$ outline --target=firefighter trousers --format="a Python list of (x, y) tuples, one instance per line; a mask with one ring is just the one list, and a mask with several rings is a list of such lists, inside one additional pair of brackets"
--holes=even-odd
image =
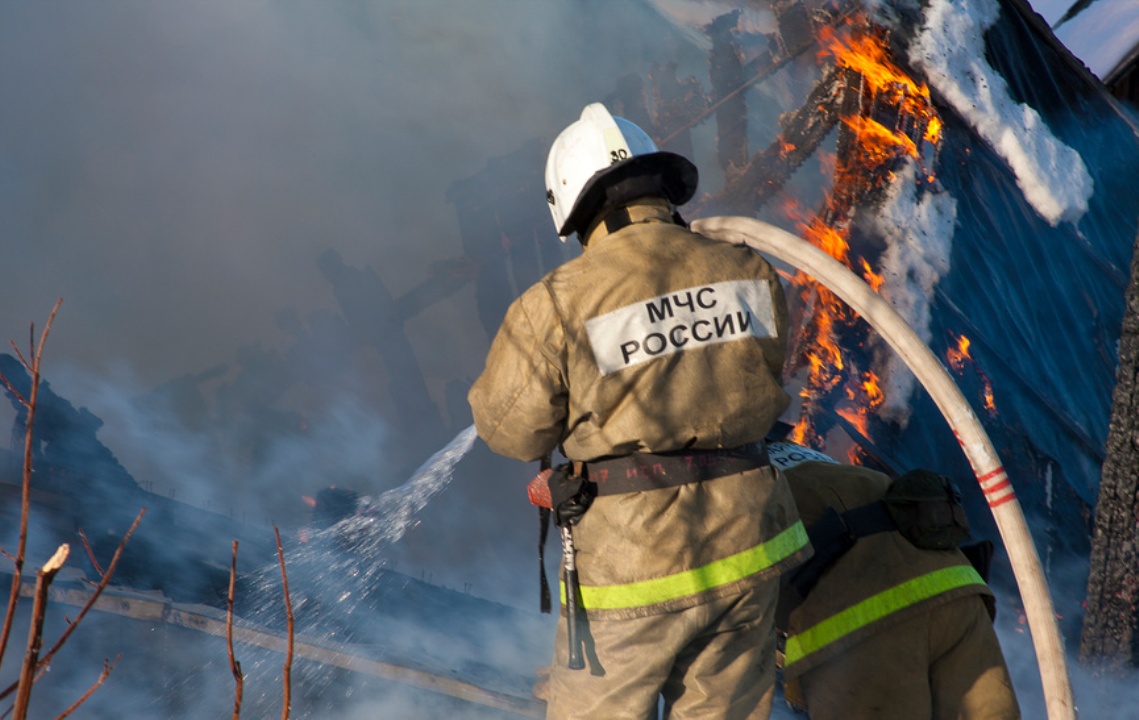
[(670, 720), (766, 720), (770, 715), (775, 683), (775, 639), (773, 623), (778, 586), (778, 577), (767, 579), (740, 592), (687, 609), (631, 619), (582, 621), (586, 667), (580, 670), (567, 669), (568, 649), (565, 617), (560, 618), (548, 689), (547, 720), (647, 720), (657, 718), (658, 703), (663, 701), (664, 717)]
[(878, 632), (800, 676), (801, 686), (811, 720), (1015, 720), (1021, 717), (1007, 667), (987, 610), (980, 595), (969, 595), (939, 605)]

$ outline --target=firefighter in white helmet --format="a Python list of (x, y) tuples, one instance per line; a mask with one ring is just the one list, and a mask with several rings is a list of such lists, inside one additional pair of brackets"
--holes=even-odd
[(773, 465), (785, 473), (815, 550), (813, 557), (784, 577), (777, 622), (781, 637), (780, 659), (785, 697), (791, 705), (806, 709), (811, 720), (1017, 720), (1021, 714), (991, 617), (996, 605), (984, 579), (991, 543), (961, 544), (968, 536), (968, 523), (951, 482), (929, 470), (912, 470), (895, 479), (867, 468), (840, 464), (820, 453), (777, 440), (768, 446)]
[(768, 718), (774, 690), (774, 615), (779, 573), (810, 552), (786, 482), (770, 468), (763, 441), (768, 428), (790, 403), (780, 381), (788, 331), (785, 300), (775, 269), (751, 249), (705, 238), (688, 230), (675, 209), (693, 196), (698, 176), (693, 163), (675, 154), (661, 151), (641, 128), (593, 103), (553, 143), (546, 170), (547, 199), (561, 239), (576, 233), (584, 248), (582, 255), (555, 269), (511, 304), (469, 398), (478, 432), (494, 451), (524, 461), (538, 460), (556, 448), (572, 461), (562, 472), (576, 492), (559, 509), (575, 509), (560, 522), (573, 528), (585, 668), (567, 668), (569, 624), (563, 610), (547, 694), (549, 719), (653, 718), (661, 701), (669, 718)]

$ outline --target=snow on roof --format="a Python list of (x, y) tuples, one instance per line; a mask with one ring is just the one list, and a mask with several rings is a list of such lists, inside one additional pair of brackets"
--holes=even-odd
[(1054, 226), (1063, 221), (1076, 222), (1086, 211), (1094, 186), (1080, 155), (1057, 138), (1033, 108), (1012, 99), (1005, 79), (985, 60), (984, 33), (999, 17), (1000, 7), (995, 0), (932, 0), (926, 12), (926, 23), (909, 48), (910, 61), (925, 72), (931, 85), (956, 109), (1010, 166), (1026, 199), (1039, 214)]

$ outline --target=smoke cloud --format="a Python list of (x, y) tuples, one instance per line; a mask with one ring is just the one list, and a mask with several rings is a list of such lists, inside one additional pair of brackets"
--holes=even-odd
[[(104, 443), (144, 491), (230, 516), (268, 540), (275, 522), (294, 551), (311, 516), (303, 499), (331, 486), (382, 499), (470, 424), (464, 391), (481, 369), (498, 311), (572, 247), (559, 246), (539, 188), (529, 195), (528, 174), (540, 174), (548, 142), (590, 102), (606, 99), (627, 76), (675, 63), (678, 77), (709, 78), (703, 26), (732, 4), (697, 0), (522, 0), (283, 3), (268, 0), (66, 3), (8, 0), (0, 8), (0, 333), (26, 347), (28, 322), (40, 329), (57, 297), (65, 300), (47, 345), (44, 370), (63, 416), (82, 419), (89, 444)], [(367, 567), (401, 579), (341, 619), (350, 631), (369, 626), (374, 645), (476, 672), (474, 659), (520, 674), (548, 653), (550, 618), (537, 616), (536, 517), (523, 488), (537, 468), (496, 457), (478, 442), (453, 468), (454, 479), (403, 519), (400, 539)], [(229, 670), (221, 643), (184, 629), (159, 624), (124, 639), (121, 625), (96, 619), (73, 651), (95, 675), (102, 657), (123, 650), (125, 663), (96, 700), (121, 716), (199, 717), (228, 710)], [(1078, 153), (1054, 138), (1028, 107), (1010, 102), (985, 67), (973, 70), (978, 83), (954, 93), (946, 82), (966, 71), (916, 56), (938, 88), (1014, 170), (1028, 201), (1051, 226), (1084, 214), (1093, 188)], [(905, 174), (879, 215), (894, 274), (886, 292), (924, 329), (931, 291), (948, 271), (949, 244), (963, 197), (914, 193)], [(530, 644), (456, 625), (434, 633), (402, 633), (399, 616), (368, 626), (392, 593), (413, 594), (429, 583), (460, 603), (517, 613), (512, 626), (530, 633)], [(431, 716), (440, 709), (350, 674), (311, 667), (297, 671), (328, 697), (308, 699), (314, 717), (333, 706), (340, 717)], [(774, 140), (778, 113), (800, 107), (819, 70), (810, 57), (746, 92), (756, 103), (747, 129), (756, 148)], [(294, 552), (298, 598), (355, 608), (343, 593), (322, 596), (352, 576), (329, 577), (319, 552)], [(280, 657), (245, 647), (251, 706), (276, 709)], [(533, 235), (534, 247), (518, 248), (513, 238), (473, 236), (466, 220), (489, 207)], [(1000, 627), (1024, 697), (1034, 697), (1031, 649), (1007, 612)], [(255, 603), (275, 593), (273, 563), (245, 548), (241, 568), (252, 579), (239, 602)], [(722, 183), (711, 121), (691, 133), (705, 193)], [(736, 29), (751, 59), (764, 48), (774, 15), (755, 7), (742, 9)], [(812, 162), (788, 181), (785, 195), (814, 203), (823, 193)], [(947, 48), (964, 47), (973, 60), (985, 54), (961, 40), (930, 35), (922, 49), (957, 62)], [(59, 664), (63, 698), (77, 696), (94, 678)], [(134, 692), (147, 671), (169, 680), (162, 698)], [(899, 368), (890, 374), (900, 415), (912, 379)], [(35, 537), (65, 534), (40, 512), (31, 528)], [(963, 109), (986, 82), (994, 95), (975, 114)], [(0, 427), (13, 425), (18, 411), (0, 402)], [(202, 572), (224, 573), (228, 558), (220, 552)], [(55, 549), (45, 541), (31, 548), (36, 556)]]
[[(658, 62), (700, 63), (704, 56), (636, 0), (417, 2), (298, 4), (255, 0), (162, 4), (115, 0), (93, 5), (15, 1), (0, 6), (0, 336), (26, 348), (29, 322), (40, 331), (56, 298), (64, 298), (44, 355), (44, 373), (65, 417), (84, 419), (87, 445), (105, 445), (144, 491), (232, 517), (270, 540), (273, 521), (292, 547), (311, 512), (302, 499), (334, 484), (373, 498), (406, 482), (415, 468), (470, 423), (464, 389), (482, 369), (494, 315), (479, 308), (503, 307), (533, 279), (508, 269), (501, 281), (473, 281), (457, 185), (489, 170), (488, 190), (514, 191), (520, 174), (541, 171), (548, 142), (588, 104), (612, 93), (619, 77)], [(497, 458), (479, 444), (455, 467), (455, 480), (409, 521), (404, 537), (382, 559), (388, 569), (451, 591), (458, 604), (487, 598), (524, 616), (537, 616), (536, 513), (526, 500), (524, 485), (537, 468)], [(177, 633), (185, 667), (171, 668), (169, 653), (132, 637), (118, 675), (136, 680), (103, 688), (116, 707), (169, 717), (200, 716), (176, 695), (230, 685), (223, 646)], [(508, 640), (471, 636), (461, 640), (499, 668), (535, 660)], [(92, 622), (89, 640), (72, 651), (95, 664), (124, 643)], [(179, 679), (164, 698), (132, 697), (148, 664)], [(540, 217), (548, 212), (539, 187), (502, 212)], [(547, 217), (534, 245), (563, 253)], [(242, 571), (264, 570), (264, 557), (243, 544)], [(349, 673), (335, 685), (361, 700), (370, 693)], [(500, 239), (492, 238), (483, 263), (505, 265)], [(80, 675), (58, 697), (77, 697), (92, 679)], [(446, 657), (446, 638), (432, 637), (425, 656)], [(0, 402), (0, 425), (12, 427), (18, 412)], [(511, 170), (494, 164), (536, 147)], [(229, 557), (218, 553), (210, 572), (223, 573)], [(546, 643), (549, 617), (540, 617), (537, 638)], [(396, 311), (377, 305), (386, 294)]]

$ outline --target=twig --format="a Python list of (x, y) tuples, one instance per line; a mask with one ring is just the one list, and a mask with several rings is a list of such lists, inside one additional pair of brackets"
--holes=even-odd
[(116, 658), (113, 664), (105, 659), (103, 670), (99, 677), (88, 689), (83, 695), (57, 717), (56, 720), (62, 720), (72, 713), (88, 699), (105, 681), (117, 665), (122, 657), (120, 653)]
[(97, 560), (85, 534), (82, 528), (78, 528), (78, 533), (94, 569), (100, 576), (105, 572)]
[[(37, 678), (43, 674), (55, 655), (65, 643), (95, 603), (109, 582), (116, 568), (125, 545), (139, 524), (146, 511), (143, 507), (135, 520), (121, 540), (107, 568), (100, 581), (74, 620), (70, 621), (67, 627), (52, 647), (37, 663)], [(0, 699), (7, 697), (16, 689), (16, 683), (0, 692)]]
[(94, 604), (109, 582), (117, 566), (124, 548), (130, 537), (137, 528), (146, 512), (145, 506), (140, 511), (131, 526), (120, 541), (110, 562), (98, 585), (86, 603), (49, 651), (39, 663), (37, 669), (41, 674), (53, 657), (62, 647)]
[(0, 383), (3, 383), (8, 390), (17, 400), (20, 404), (25, 406), (28, 404), (26, 400), (23, 396), (11, 383), (3, 374), (0, 374)]
[[(28, 399), (24, 404), (27, 409), (27, 417), (25, 423), (21, 508), (18, 544), (16, 554), (13, 560), (14, 566), (12, 583), (4, 621), (0, 634), (0, 666), (7, 647), (18, 602), (27, 542), (27, 536), (30, 511), (30, 491), (34, 442), (33, 431), (40, 375), (40, 366), (43, 348), (54, 319), (62, 301), (62, 297), (56, 301), (43, 331), (39, 345), (34, 347), (33, 361), (30, 366), (13, 342), (13, 347), (30, 374), (30, 390)], [(6, 377), (3, 382), (11, 387)], [(34, 337), (34, 323), (31, 332)]]
[(291, 669), (293, 660), (294, 642), (294, 614), (291, 602), (285, 563), (279, 529), (274, 525), (278, 555), (282, 578), (287, 621), (287, 649), (285, 661), (283, 668), (283, 699), (282, 720), (288, 720), (291, 706)]
[[(21, 363), (25, 368), (29, 368), (30, 366), (29, 362), (14, 341), (8, 340), (14, 352)], [(34, 332), (34, 324), (32, 324), (32, 328)]]
[(232, 557), (227, 600), (227, 612), (226, 635), (228, 654), (231, 671), (235, 681), (235, 692), (233, 720), (239, 720), (243, 691), (243, 676), (239, 662), (235, 658), (233, 648), (233, 627), (234, 593), (238, 547), (238, 540), (233, 540), (232, 545)]
[(55, 576), (63, 566), (69, 554), (70, 549), (68, 544), (62, 544), (49, 560), (37, 571), (32, 614), (26, 651), (18, 682), (18, 688), (14, 705), (13, 720), (26, 720), (31, 691), (35, 681), (35, 672), (42, 643), (42, 635), (48, 599), (49, 588)]

